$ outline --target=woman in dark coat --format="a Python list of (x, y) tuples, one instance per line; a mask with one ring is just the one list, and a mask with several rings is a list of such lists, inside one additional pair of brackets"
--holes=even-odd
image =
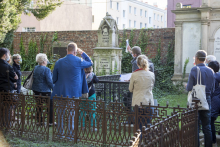
[(13, 68), (18, 77), (18, 79), (16, 83), (15, 84), (15, 89), (17, 93), (20, 93), (21, 89), (21, 73), (20, 64), (22, 63), (22, 59), (20, 55), (18, 54), (14, 54), (12, 58), (13, 62)]

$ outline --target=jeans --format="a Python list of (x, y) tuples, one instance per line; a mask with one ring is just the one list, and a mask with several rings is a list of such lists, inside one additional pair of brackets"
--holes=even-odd
[[(89, 113), (88, 111), (90, 121), (91, 123), (91, 127), (93, 127), (93, 123), (95, 127), (96, 125), (96, 119), (95, 117), (96, 115), (94, 111), (96, 110), (96, 102), (90, 102), (82, 101), (82, 106), (84, 106), (79, 109), (81, 109), (80, 116), (79, 120), (82, 120), (82, 127), (85, 127), (85, 124), (87, 112), (86, 110), (90, 111)], [(96, 94), (94, 94), (87, 99), (92, 100), (96, 99)]]
[[(66, 106), (68, 105), (58, 105), (57, 112), (56, 112), (58, 116), (58, 120), (57, 125), (58, 136), (64, 136), (64, 132), (67, 137), (69, 135), (70, 136), (74, 135), (74, 118), (75, 114), (74, 105), (72, 105), (72, 107)], [(68, 122), (67, 123), (68, 128), (65, 127), (66, 123), (64, 122)], [(64, 131), (64, 130), (67, 130), (66, 134)], [(67, 121), (64, 120), (67, 119)], [(74, 98), (77, 99), (79, 98)], [(67, 116), (69, 117), (66, 117)]]
[(216, 143), (216, 135), (215, 124), (214, 123), (217, 118), (215, 117), (211, 117), (211, 123), (212, 137), (212, 142), (213, 144)]
[[(142, 132), (142, 127), (145, 126), (146, 126), (147, 129), (147, 125), (151, 125), (151, 119), (153, 119), (149, 116), (152, 116), (154, 109), (153, 107), (146, 107), (144, 108), (138, 108), (138, 114), (139, 112), (138, 120), (139, 128), (141, 131)], [(142, 139), (142, 134), (141, 134), (140, 138)]]
[[(199, 110), (198, 113), (199, 116), (198, 121), (198, 127), (199, 125), (199, 121), (201, 120), (202, 128), (204, 134), (205, 146), (206, 147), (212, 147), (212, 139), (211, 124), (211, 97), (206, 95), (206, 98), (209, 105), (209, 110)], [(198, 128), (198, 146), (200, 146), (199, 139), (199, 127)]]

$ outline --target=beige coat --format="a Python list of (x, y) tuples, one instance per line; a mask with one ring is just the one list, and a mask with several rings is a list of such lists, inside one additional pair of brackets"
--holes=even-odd
[(153, 94), (152, 92), (155, 80), (155, 76), (153, 72), (142, 70), (140, 70), (133, 73), (132, 74), (130, 79), (129, 90), (131, 92), (133, 92), (132, 102), (132, 106), (138, 105), (139, 106), (140, 106), (141, 101), (143, 105), (149, 105), (149, 102), (151, 102), (151, 105), (154, 105)]

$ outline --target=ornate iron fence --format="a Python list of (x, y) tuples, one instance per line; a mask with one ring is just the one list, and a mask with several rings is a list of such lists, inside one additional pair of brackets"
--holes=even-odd
[[(183, 108), (177, 107), (171, 108), (168, 106), (153, 106), (150, 104), (147, 106), (143, 106), (127, 107), (122, 103), (118, 101), (106, 103), (104, 100), (96, 100), (80, 99), (59, 97), (55, 96), (53, 99), (53, 122), (58, 123), (52, 126), (53, 132), (49, 135), (50, 97), (28, 95), (0, 92), (0, 112), (1, 116), (0, 125), (0, 129), (8, 131), (11, 135), (24, 137), (31, 140), (35, 139), (39, 140), (48, 140), (51, 134), (54, 141), (62, 141), (67, 142), (88, 144), (96, 146), (101, 146), (105, 145), (110, 146), (137, 146), (141, 144), (145, 146), (160, 146), (161, 143), (164, 146), (191, 146), (196, 144), (196, 139), (197, 133), (196, 129), (197, 125), (197, 109), (193, 108)], [(141, 129), (146, 126), (142, 132), (139, 131), (133, 141), (130, 141), (137, 130)], [(173, 109), (173, 116), (168, 116), (167, 114), (169, 109)], [(15, 109), (13, 113), (11, 113), (11, 109)]]

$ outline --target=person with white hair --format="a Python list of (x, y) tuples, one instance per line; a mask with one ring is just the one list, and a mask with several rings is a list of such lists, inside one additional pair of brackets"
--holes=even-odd
[(213, 55), (207, 55), (206, 60), (206, 65), (207, 65), (212, 61), (216, 61), (216, 57)]
[[(38, 96), (36, 95), (46, 96), (51, 96), (51, 91), (53, 88), (52, 74), (50, 69), (46, 67), (48, 62), (47, 55), (43, 53), (39, 53), (36, 57), (36, 61), (38, 64), (39, 65), (35, 66), (33, 76), (33, 82), (32, 89), (34, 93), (36, 96), (35, 99), (36, 97), (37, 108), (39, 104), (39, 108), (37, 110), (37, 124), (44, 124), (42, 123), (47, 121), (43, 120), (41, 106), (44, 101), (46, 101), (41, 98), (40, 100)], [(54, 99), (50, 99), (50, 113), (49, 124), (52, 125), (53, 121), (53, 104), (52, 100)]]
[(12, 66), (14, 70), (18, 77), (17, 83), (16, 81), (15, 84), (15, 89), (17, 93), (20, 93), (21, 89), (21, 71), (20, 64), (22, 63), (22, 59), (20, 55), (18, 54), (14, 54), (12, 57), (13, 62), (13, 66)]

